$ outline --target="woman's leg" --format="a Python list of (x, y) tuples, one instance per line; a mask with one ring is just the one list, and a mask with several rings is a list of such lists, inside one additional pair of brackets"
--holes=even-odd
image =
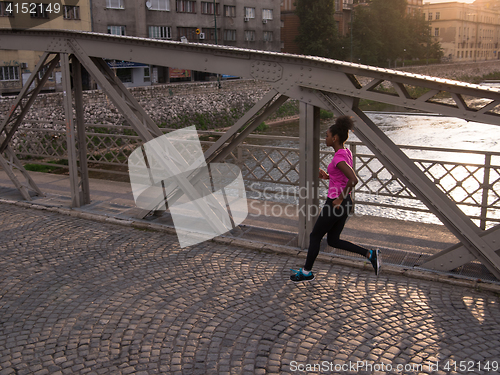
[(303, 269), (306, 271), (310, 271), (319, 252), (321, 241), (325, 234), (329, 232), (338, 220), (339, 220), (343, 217), (339, 215), (339, 210), (334, 210), (332, 204), (332, 199), (327, 199), (310, 235), (310, 239), (307, 257), (306, 262)]
[(342, 203), (341, 207), (342, 209), (342, 215), (339, 219), (334, 222), (334, 224), (328, 232), (327, 241), (329, 246), (355, 253), (359, 254), (368, 258), (369, 250), (345, 240), (340, 240), (340, 235), (343, 229), (349, 213), (350, 209), (352, 205), (352, 201), (350, 197), (347, 197)]

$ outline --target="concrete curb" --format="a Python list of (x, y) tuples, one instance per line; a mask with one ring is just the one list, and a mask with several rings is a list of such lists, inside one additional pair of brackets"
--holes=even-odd
[[(171, 235), (176, 235), (175, 228), (160, 224), (150, 223), (140, 220), (132, 220), (115, 218), (102, 214), (102, 215), (90, 213), (75, 209), (60, 207), (53, 207), (27, 202), (11, 200), (0, 198), (0, 203), (10, 204), (29, 209), (45, 210), (83, 219), (100, 222), (104, 222), (134, 228), (140, 230), (151, 230), (157, 232), (162, 232)], [(500, 293), (500, 285), (483, 282), (479, 279), (473, 280), (442, 274), (423, 269), (414, 269), (399, 267), (383, 263), (382, 268), (383, 274), (403, 276), (429, 281), (439, 282), (462, 287), (472, 288), (476, 290)], [(226, 245), (233, 245), (253, 250), (290, 256), (298, 258), (305, 259), (307, 251), (288, 246), (284, 246), (242, 239), (223, 236), (219, 236), (211, 240), (213, 242)], [(372, 266), (368, 261), (351, 259), (346, 259), (341, 257), (320, 253), (317, 258), (318, 261), (366, 270), (372, 270)]]

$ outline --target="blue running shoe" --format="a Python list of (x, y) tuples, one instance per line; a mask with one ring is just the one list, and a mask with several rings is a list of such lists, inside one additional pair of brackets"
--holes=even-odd
[(381, 263), (380, 254), (380, 250), (376, 249), (378, 250), (371, 250), (370, 259), (369, 259), (375, 271), (375, 274), (378, 275), (380, 271)]
[(294, 282), (309, 281), (313, 280), (315, 278), (313, 273), (310, 270), (308, 274), (305, 274), (302, 268), (298, 271), (292, 269), (290, 270), (296, 274), (290, 276), (290, 280)]

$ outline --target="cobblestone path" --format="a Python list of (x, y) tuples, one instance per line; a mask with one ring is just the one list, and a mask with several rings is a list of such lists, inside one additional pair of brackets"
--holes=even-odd
[(371, 373), (437, 374), (454, 373), (500, 373), (493, 368), (500, 363), (500, 299), (498, 295), (455, 286), (383, 274), (376, 278), (372, 272), (318, 262), (315, 267), (317, 279), (311, 283), (296, 285), (288, 281), (290, 268), (300, 267), (303, 260), (210, 242), (184, 249), (180, 248), (176, 238), (166, 234), (95, 222), (50, 212), (0, 204), (0, 374), (212, 374)]

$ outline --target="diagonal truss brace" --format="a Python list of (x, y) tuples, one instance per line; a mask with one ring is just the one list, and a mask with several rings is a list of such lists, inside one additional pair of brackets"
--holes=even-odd
[[(40, 190), (17, 157), (16, 156), (14, 151), (8, 145), (5, 151), (7, 158), (4, 158), (0, 153), (0, 164), (9, 177), (21, 194), (24, 199), (28, 201), (32, 201), (29, 191), (32, 191), (41, 197), (46, 195)], [(14, 172), (14, 169), (17, 169), (24, 177), (26, 181), (24, 184), (20, 182)]]
[[(252, 132), (264, 121), (280, 107), (288, 98), (287, 96), (278, 94), (278, 92), (272, 89), (257, 103), (247, 112), (222, 136), (206, 151), (204, 155), (207, 162), (214, 162), (223, 160), (231, 152)], [(263, 113), (259, 114), (260, 110)]]
[[(270, 90), (265, 96), (248, 111), (228, 130), (204, 153), (204, 157), (207, 163), (222, 161), (228, 155), (252, 132), (284, 103), (289, 97), (281, 95), (275, 90)], [(175, 202), (183, 193), (176, 190), (169, 199), (170, 202)], [(188, 177), (192, 183), (196, 183), (199, 179), (200, 175), (195, 172)], [(173, 190), (167, 190), (166, 194), (170, 195)]]
[[(40, 92), (50, 76), (53, 70), (59, 61), (59, 55), (56, 55), (51, 61), (47, 62), (49, 55), (46, 51), (42, 56), (30, 77), (17, 97), (9, 112), (8, 116), (5, 117), (0, 126), (0, 135), (4, 136), (0, 146), (0, 153), (4, 152), (13, 136), (21, 124), (25, 116), (30, 109), (37, 96)], [(41, 79), (39, 77), (39, 72), (45, 71)], [(36, 81), (35, 87), (30, 90), (30, 86)]]
[[(11, 139), (18, 129), (33, 103), (59, 61), (59, 55), (55, 55), (49, 62), (50, 53), (45, 52), (40, 59), (34, 70), (18, 95), (8, 114), (3, 120), (0, 126), (0, 163), (10, 178), (25, 200), (31, 201), (30, 190), (39, 196), (44, 196), (43, 192), (41, 191), (25, 169), (9, 145)], [(25, 179), (25, 183), (20, 182), (13, 170), (16, 169), (22, 174)], [(43, 72), (42, 78), (40, 78), (39, 72)], [(2, 157), (3, 152), (7, 158)], [(35, 86), (31, 88), (34, 82)]]
[[(422, 268), (433, 269), (441, 271), (449, 271), (457, 268), (467, 263), (475, 260), (476, 258), (462, 243), (458, 243), (438, 253), (427, 259), (425, 263), (418, 266)], [(494, 249), (496, 249), (496, 254), (500, 257), (500, 224), (481, 233), (480, 236), (486, 243)]]
[(340, 96), (325, 92), (317, 91), (317, 95), (326, 106), (337, 113), (352, 116), (355, 120), (356, 134), (371, 151), (376, 155), (380, 162), (402, 180), (405, 184), (447, 227), (461, 242), (464, 247), (476, 258), (482, 262), (495, 277), (500, 278), (500, 257), (495, 251), (499, 247), (494, 248), (480, 236), (479, 228), (441, 191), (437, 188), (417, 166), (357, 107), (352, 98)]

